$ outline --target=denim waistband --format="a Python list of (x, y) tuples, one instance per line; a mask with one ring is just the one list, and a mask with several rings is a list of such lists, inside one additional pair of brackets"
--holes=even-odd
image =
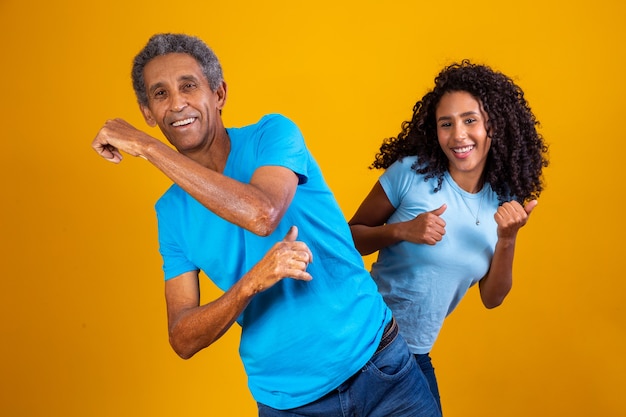
[(398, 326), (396, 320), (392, 316), (392, 320), (388, 324), (385, 329), (379, 345), (374, 354), (375, 355), (379, 353), (383, 350), (392, 342), (393, 342), (398, 334)]

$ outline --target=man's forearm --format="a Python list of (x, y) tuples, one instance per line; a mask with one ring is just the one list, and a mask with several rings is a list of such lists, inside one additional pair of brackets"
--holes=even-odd
[[(203, 165), (160, 142), (149, 145), (145, 151), (144, 157), (173, 181), (211, 211), (226, 220), (249, 231), (262, 236), (268, 235), (274, 230), (286, 208), (281, 200), (276, 202), (269, 198), (266, 192), (251, 184), (239, 182)], [(293, 177), (293, 188), (297, 185), (295, 173)]]
[(201, 350), (209, 346), (223, 336), (245, 309), (254, 295), (253, 290), (247, 290), (244, 281), (240, 280), (232, 288), (217, 299), (207, 304), (182, 310), (177, 313), (175, 318), (170, 317), (169, 336), (170, 344), (176, 353), (183, 359), (188, 359)]

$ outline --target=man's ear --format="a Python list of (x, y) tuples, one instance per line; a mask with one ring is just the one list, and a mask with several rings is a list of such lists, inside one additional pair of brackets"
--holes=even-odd
[(140, 109), (147, 124), (151, 127), (155, 127), (157, 124), (155, 119), (152, 114), (151, 110), (146, 106), (142, 104), (140, 104)]
[(216, 92), (218, 99), (217, 106), (220, 111), (224, 108), (227, 96), (227, 85), (225, 81), (222, 81), (221, 85), (217, 88)]

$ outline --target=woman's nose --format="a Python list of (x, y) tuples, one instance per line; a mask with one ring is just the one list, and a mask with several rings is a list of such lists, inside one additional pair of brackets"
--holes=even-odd
[(453, 137), (456, 139), (464, 139), (467, 137), (467, 133), (464, 125), (460, 124), (455, 124), (454, 126)]

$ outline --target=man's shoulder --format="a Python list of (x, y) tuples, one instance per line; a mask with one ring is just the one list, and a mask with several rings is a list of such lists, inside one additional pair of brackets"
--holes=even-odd
[(292, 122), (289, 118), (284, 115), (280, 113), (269, 113), (264, 115), (260, 118), (259, 123), (263, 122), (282, 121), (287, 121)]
[(270, 113), (261, 117), (256, 123), (238, 128), (228, 128), (232, 146), (248, 147), (254, 143), (258, 146), (283, 146), (289, 148), (288, 143), (299, 143), (303, 141), (303, 136), (297, 125), (290, 118), (278, 113)]
[(296, 124), (292, 120), (285, 116), (279, 113), (270, 113), (261, 117), (259, 121), (255, 125), (260, 128), (275, 128), (296, 127)]
[(294, 131), (298, 129), (297, 125), (289, 118), (279, 113), (270, 113), (261, 116), (259, 120), (251, 124), (238, 126), (232, 126), (227, 129), (232, 140), (240, 137), (244, 138), (255, 137), (262, 137), (264, 133), (273, 132), (273, 133)]

